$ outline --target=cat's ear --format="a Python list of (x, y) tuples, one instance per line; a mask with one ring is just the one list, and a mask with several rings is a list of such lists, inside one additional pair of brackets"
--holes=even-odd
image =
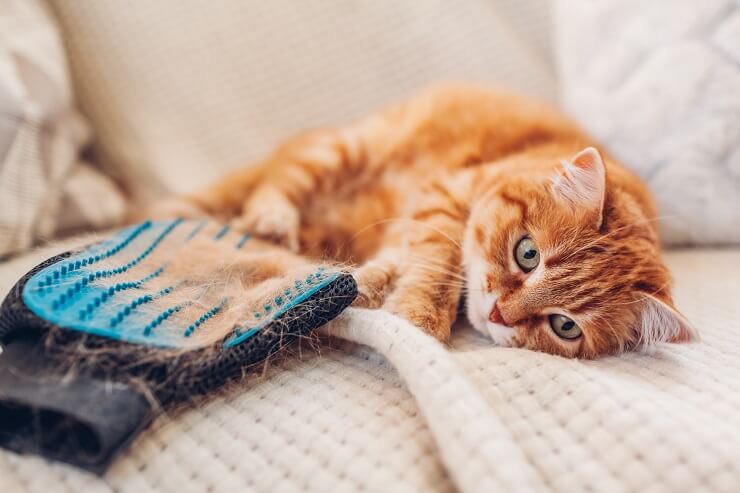
[(577, 154), (569, 160), (563, 160), (563, 170), (552, 178), (553, 189), (557, 197), (567, 201), (577, 208), (584, 208), (593, 213), (596, 229), (600, 228), (603, 218), (603, 211), (606, 188), (606, 174), (604, 162), (599, 152), (594, 147), (588, 147)]
[(641, 310), (638, 319), (639, 342), (641, 346), (649, 346), (659, 342), (681, 343), (686, 342), (698, 342), (700, 338), (698, 332), (684, 316), (671, 305), (649, 294), (643, 294), (639, 304)]

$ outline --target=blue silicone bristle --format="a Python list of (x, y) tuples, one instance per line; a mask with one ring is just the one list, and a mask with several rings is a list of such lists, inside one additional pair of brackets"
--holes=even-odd
[(229, 232), (230, 228), (228, 225), (224, 225), (217, 233), (214, 237), (214, 240), (219, 240), (222, 238)]
[(144, 335), (147, 336), (151, 335), (152, 331), (159, 326), (166, 320), (175, 313), (180, 311), (187, 304), (178, 304), (163, 311), (144, 327), (143, 332)]
[(115, 327), (119, 324), (135, 310), (141, 306), (152, 302), (156, 299), (160, 299), (168, 295), (174, 290), (176, 286), (169, 286), (159, 291), (158, 293), (154, 294), (149, 293), (138, 297), (132, 301), (122, 309), (121, 308), (111, 320), (111, 327)]
[(206, 226), (209, 220), (205, 219), (198, 222), (195, 227), (188, 235), (186, 238), (186, 241), (189, 241), (196, 237)]
[(277, 318), (288, 310), (305, 301), (338, 277), (338, 272), (328, 275), (324, 267), (320, 267), (314, 272), (308, 275), (306, 279), (312, 279), (307, 288), (300, 279), (294, 281), (295, 290), (287, 287), (273, 297), (271, 301), (263, 304), (259, 310), (253, 312), (253, 319), (259, 323), (253, 326), (241, 325), (235, 327), (230, 338), (224, 343), (224, 347), (231, 347), (239, 344), (250, 338), (271, 321)]
[(248, 242), (251, 237), (249, 234), (244, 234), (240, 240), (239, 240), (235, 246), (235, 249), (239, 250)]
[(200, 326), (204, 324), (210, 319), (214, 316), (219, 313), (226, 304), (227, 300), (223, 298), (220, 303), (207, 311), (203, 314), (193, 323), (188, 326), (184, 332), (184, 337), (190, 337)]
[(79, 270), (81, 267), (91, 265), (100, 261), (108, 258), (116, 254), (126, 247), (141, 234), (152, 226), (152, 222), (148, 221), (138, 226), (134, 227), (126, 236), (112, 247), (101, 253), (93, 255), (87, 256), (81, 259), (75, 259), (64, 263), (51, 271), (50, 275), (46, 275), (46, 281), (44, 285), (50, 286), (54, 280), (58, 280), (65, 277), (69, 273)]
[[(250, 239), (248, 234), (236, 235), (226, 226), (208, 229), (215, 232), (208, 235), (200, 233), (213, 224), (206, 220), (189, 221), (179, 220), (164, 222), (147, 222), (123, 229), (109, 239), (43, 268), (31, 277), (23, 291), (24, 302), (37, 316), (61, 327), (134, 343), (176, 348), (191, 346), (204, 338), (192, 336), (223, 322), (219, 315), (230, 302), (225, 298), (215, 301), (207, 285), (199, 294), (179, 289), (188, 283), (187, 279), (172, 279), (168, 267), (190, 241), (218, 243), (225, 253), (243, 249)], [(224, 339), (224, 347), (232, 347), (248, 339), (286, 311), (305, 300), (330, 281), (335, 274), (327, 275), (322, 267), (313, 272), (290, 281), (271, 296), (254, 305), (244, 314), (245, 320), (232, 329), (232, 333)], [(185, 307), (213, 303), (211, 307), (200, 313)]]

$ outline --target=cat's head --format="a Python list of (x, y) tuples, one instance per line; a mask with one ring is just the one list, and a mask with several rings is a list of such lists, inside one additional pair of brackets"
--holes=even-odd
[[(636, 178), (607, 181), (605, 164), (597, 150), (589, 148), (555, 166), (514, 166), (504, 179), (494, 180), (472, 210), (464, 242), (464, 258), (468, 288), (467, 315), (474, 327), (501, 345), (523, 347), (565, 356), (589, 358), (645, 346), (658, 342), (683, 342), (697, 339), (697, 333), (671, 303), (669, 272), (661, 260), (654, 220), (645, 210), (653, 210), (646, 191)], [(614, 172), (625, 174), (623, 170), (614, 168)]]

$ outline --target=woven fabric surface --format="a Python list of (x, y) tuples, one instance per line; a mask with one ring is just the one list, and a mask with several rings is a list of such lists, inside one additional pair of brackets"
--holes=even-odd
[[(740, 250), (672, 251), (666, 256), (676, 278), (677, 304), (702, 332), (702, 344), (662, 346), (648, 354), (632, 354), (592, 361), (575, 361), (521, 350), (496, 348), (463, 325), (456, 331), (450, 353), (422, 334), (411, 334), (406, 324), (383, 313), (373, 317), (353, 312), (331, 326), (332, 333), (361, 342), (325, 344), (314, 350), (304, 344), (302, 351), (257, 377), (157, 423), (151, 431), (145, 433), (102, 479), (38, 459), (0, 452), (0, 491), (77, 491), (319, 491), (491, 491), (491, 487), (527, 491), (623, 491), (628, 492), (735, 491), (740, 481), (740, 414), (740, 352), (735, 341), (740, 335), (740, 308), (734, 298), (740, 290)], [(2, 265), (0, 276), (3, 291), (34, 263), (70, 246), (67, 242)]]
[(97, 149), (109, 172), (119, 177), (138, 199), (153, 199), (165, 191), (192, 191), (232, 168), (256, 161), (288, 135), (312, 127), (342, 124), (407, 96), (424, 86), (444, 80), (469, 80), (503, 84), (553, 101), (557, 87), (549, 51), (549, 12), (546, 1), (476, 0), (453, 5), (444, 0), (409, 2), (242, 1), (159, 0), (152, 2), (51, 1), (62, 27), (80, 103), (96, 131)]

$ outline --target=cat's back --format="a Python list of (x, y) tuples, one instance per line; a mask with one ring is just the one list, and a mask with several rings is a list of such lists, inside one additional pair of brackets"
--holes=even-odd
[(568, 133), (581, 132), (571, 120), (555, 107), (544, 102), (512, 90), (466, 83), (448, 83), (431, 86), (422, 90), (406, 103), (407, 118), (416, 119), (419, 131), (426, 126), (454, 128), (459, 127), (469, 131), (475, 129), (504, 128), (509, 129), (500, 136), (517, 133), (539, 121), (541, 126)]
[(349, 256), (355, 259), (367, 258), (377, 247), (390, 220), (402, 216), (411, 204), (418, 202), (426, 182), (464, 168), (481, 166), (544, 142), (563, 140), (583, 139), (581, 132), (569, 119), (549, 105), (510, 91), (488, 88), (470, 84), (445, 84), (431, 87), (421, 91), (406, 101), (375, 113), (341, 130), (342, 137), (347, 144), (347, 155), (360, 156), (358, 170), (347, 174), (333, 193), (314, 197), (304, 211), (302, 245), (311, 245), (311, 252), (337, 252), (350, 248)]
[(370, 133), (369, 148), (377, 151), (378, 164), (393, 168), (406, 168), (411, 164), (420, 164), (427, 172), (429, 165), (452, 169), (497, 159), (532, 145), (550, 140), (583, 138), (584, 134), (571, 120), (552, 106), (512, 91), (469, 84), (448, 83), (424, 89), (405, 102), (388, 108), (360, 123), (379, 129)]

